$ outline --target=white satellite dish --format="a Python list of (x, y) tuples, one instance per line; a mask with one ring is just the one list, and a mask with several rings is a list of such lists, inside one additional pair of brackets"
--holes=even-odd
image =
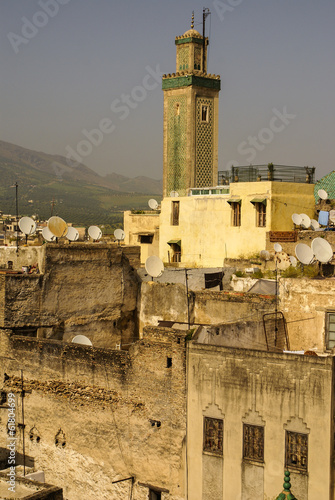
[(275, 253), (276, 252), (282, 252), (282, 247), (279, 243), (275, 243), (274, 246)]
[(311, 229), (315, 231), (320, 228), (320, 224), (315, 219), (311, 219), (311, 222), (310, 227), (313, 228)]
[(67, 228), (69, 229), (68, 230), (66, 236), (69, 241), (77, 241), (79, 238), (79, 233), (77, 229), (71, 226)]
[(307, 265), (312, 263), (314, 256), (312, 249), (307, 245), (303, 243), (300, 243), (296, 245), (295, 249), (295, 253), (297, 258), (302, 264), (306, 264)]
[(164, 266), (161, 260), (156, 256), (152, 256), (148, 257), (145, 263), (145, 268), (149, 276), (153, 277), (157, 277), (161, 276), (164, 270)]
[(275, 258), (276, 267), (280, 270), (286, 270), (291, 264), (290, 260), (287, 254), (286, 253), (281, 251), (276, 253)]
[(55, 241), (56, 237), (48, 228), (49, 227), (44, 227), (42, 230), (42, 235), (44, 239), (48, 242), (52, 242)]
[(98, 240), (101, 238), (102, 234), (102, 233), (101, 229), (97, 226), (90, 226), (88, 229), (88, 233), (90, 237), (94, 240)]
[(171, 191), (170, 193), (170, 197), (179, 197), (179, 193), (176, 191)]
[(150, 199), (148, 203), (149, 206), (152, 210), (156, 210), (157, 209), (159, 204), (158, 203), (155, 199)]
[(301, 225), (302, 221), (301, 215), (300, 215), (296, 213), (295, 212), (292, 216), (292, 221), (293, 221), (295, 225)]
[(77, 335), (72, 339), (72, 343), (74, 343), (89, 346), (93, 346), (93, 345), (89, 338), (83, 335)]
[(328, 199), (328, 194), (324, 189), (319, 189), (318, 192), (319, 199), (320, 198), (324, 200)]
[(270, 259), (270, 253), (266, 250), (262, 250), (260, 253), (260, 258), (265, 261), (271, 260)]
[(331, 246), (328, 241), (322, 238), (318, 237), (314, 239), (313, 240), (311, 246), (313, 253), (318, 261), (322, 263), (328, 263), (333, 257), (333, 251)]
[(125, 232), (121, 229), (116, 229), (114, 232), (114, 236), (117, 240), (121, 241), (125, 239)]
[(289, 257), (291, 264), (292, 267), (296, 267), (297, 265), (297, 261), (296, 257), (292, 256), (289, 256)]
[(21, 231), (21, 232), (28, 236), (34, 234), (36, 230), (36, 223), (32, 218), (28, 217), (22, 217), (19, 221), (19, 227)]
[(47, 225), (50, 232), (57, 238), (59, 238), (65, 236), (67, 232), (68, 228), (67, 223), (61, 218), (57, 216), (52, 216), (48, 221)]
[(311, 220), (309, 216), (305, 214), (300, 214), (301, 218), (302, 218), (301, 225), (302, 228), (307, 229), (309, 228), (311, 224)]

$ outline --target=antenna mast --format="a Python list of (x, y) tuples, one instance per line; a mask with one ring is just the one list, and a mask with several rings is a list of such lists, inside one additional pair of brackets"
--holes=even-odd
[(206, 44), (205, 35), (205, 24), (206, 18), (210, 13), (210, 12), (209, 8), (203, 8), (203, 54), (202, 69), (205, 74), (205, 48)]

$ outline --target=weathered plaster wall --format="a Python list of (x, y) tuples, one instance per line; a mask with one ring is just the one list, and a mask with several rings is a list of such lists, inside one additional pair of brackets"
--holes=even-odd
[[(292, 491), (299, 500), (333, 500), (332, 488), (333, 432), (332, 428), (333, 410), (332, 404), (334, 361), (332, 357), (318, 357), (280, 354), (197, 344), (190, 342), (188, 353), (188, 486), (189, 498), (200, 500), (210, 498), (214, 500), (254, 498), (255, 492), (266, 500), (274, 500), (282, 489), (285, 454), (285, 430), (308, 434), (308, 475), (291, 471)], [(264, 463), (247, 462), (243, 460), (243, 423), (264, 426)], [(223, 419), (223, 453), (222, 458), (203, 452), (203, 435), (204, 417)], [(218, 487), (213, 496), (208, 496), (208, 479), (213, 475), (213, 464), (208, 461), (220, 461), (215, 467)]]
[[(143, 339), (134, 344), (128, 352), (98, 349), (55, 341), (16, 337), (9, 337), (3, 332), (1, 336), (0, 381), (4, 381), (4, 372), (9, 376), (1, 390), (17, 392), (17, 415), (20, 422), (21, 400), (19, 396), (21, 388), (20, 370), (23, 370), (25, 391), (26, 454), (34, 459), (35, 467), (45, 471), (47, 481), (62, 487), (64, 491), (64, 497), (70, 500), (78, 500), (83, 498), (116, 499), (123, 500), (128, 497), (130, 490), (130, 480), (113, 485), (112, 481), (135, 476), (134, 495), (139, 499), (148, 497), (148, 485), (164, 490), (162, 498), (172, 500), (184, 499), (184, 475), (182, 463), (186, 424), (185, 353), (184, 335), (180, 332), (148, 328)], [(6, 409), (0, 409), (0, 443), (6, 443)], [(22, 431), (18, 430), (17, 450), (22, 453)], [(33, 429), (33, 438), (28, 437)]]
[[(275, 306), (274, 297), (261, 295), (219, 291), (206, 291), (189, 292), (189, 307), (191, 324), (215, 324), (249, 320), (256, 320), (261, 321), (263, 314), (273, 311)], [(168, 284), (153, 282), (141, 283), (141, 291), (139, 319), (140, 332), (144, 325), (157, 325), (159, 321), (170, 321), (187, 323), (188, 319), (187, 310), (186, 286), (179, 284)]]
[(0, 268), (7, 268), (9, 261), (13, 262), (13, 269), (21, 271), (22, 266), (26, 266), (38, 264), (39, 270), (44, 273), (44, 268), (45, 252), (47, 245), (40, 246), (32, 246), (26, 247), (20, 246), (18, 253), (15, 247), (0, 247)]
[(139, 248), (135, 252), (116, 245), (88, 244), (77, 244), (73, 245), (45, 245), (44, 255), (45, 259), (42, 265), (43, 274), (37, 275), (8, 274), (1, 276), (1, 293), (4, 299), (1, 326), (5, 328), (17, 328), (34, 327), (38, 328), (38, 336), (70, 341), (75, 335), (82, 334), (90, 338), (95, 346), (114, 347), (121, 342), (127, 344), (137, 337), (136, 313), (137, 303), (137, 276), (130, 262), (135, 265), (139, 255)]
[(267, 342), (264, 329), (263, 322), (259, 321), (239, 321), (234, 323), (220, 324), (213, 326), (205, 326), (199, 327), (192, 338), (196, 342), (203, 344), (231, 347), (237, 347), (247, 349), (267, 349)]
[(287, 322), (288, 333), (292, 350), (306, 350), (310, 349), (322, 351), (326, 350), (326, 313), (330, 311), (335, 311), (334, 279), (318, 279), (292, 278), (290, 279), (280, 279), (279, 284), (279, 309), (283, 312)]
[[(144, 264), (147, 258), (153, 255), (159, 256), (159, 228), (160, 214), (156, 212), (152, 212), (141, 214), (135, 214), (130, 211), (124, 211), (124, 218), (125, 244), (128, 245), (135, 245), (140, 247), (141, 251), (141, 263)], [(153, 239), (151, 244), (143, 243), (141, 245), (140, 238), (141, 234), (153, 234)]]

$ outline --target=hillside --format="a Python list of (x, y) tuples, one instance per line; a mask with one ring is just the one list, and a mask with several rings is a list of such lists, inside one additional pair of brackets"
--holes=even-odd
[(0, 140), (0, 210), (4, 213), (15, 213), (15, 190), (13, 186), (18, 183), (19, 197), (19, 214), (28, 215), (38, 214), (41, 219), (50, 218), (52, 205), (54, 205), (53, 213), (77, 224), (109, 224), (113, 226), (121, 225), (123, 211), (134, 208), (139, 209), (147, 208), (147, 202), (151, 195), (159, 199), (162, 191), (162, 185), (161, 181), (141, 176), (132, 178), (113, 173), (104, 177), (82, 164), (74, 168), (67, 165), (65, 157), (38, 152), (5, 142)]

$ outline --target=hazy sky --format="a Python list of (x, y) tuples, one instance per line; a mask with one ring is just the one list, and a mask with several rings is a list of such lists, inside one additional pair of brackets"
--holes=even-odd
[[(84, 163), (101, 174), (114, 172), (129, 176), (146, 175), (156, 178), (162, 178), (163, 94), (159, 74), (175, 72), (175, 37), (190, 28), (191, 12), (195, 9), (196, 28), (201, 32), (203, 0), (140, 0), (0, 0), (0, 93), (0, 139), (33, 149), (64, 156), (71, 150), (80, 151)], [(268, 163), (315, 166), (317, 179), (334, 169), (335, 89), (334, 49), (335, 45), (335, 0), (212, 0), (205, 5), (210, 9), (206, 33), (210, 38), (208, 72), (221, 75), (219, 134), (219, 169), (224, 170), (231, 164)], [(89, 133), (100, 126), (104, 130), (98, 134)], [(124, 101), (122, 114), (119, 101)]]

